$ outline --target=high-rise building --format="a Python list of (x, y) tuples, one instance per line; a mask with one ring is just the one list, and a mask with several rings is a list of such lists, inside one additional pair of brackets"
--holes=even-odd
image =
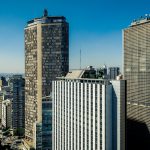
[(118, 67), (109, 67), (108, 70), (108, 79), (116, 79), (117, 75), (118, 76), (120, 72), (120, 68)]
[(65, 76), (69, 69), (69, 26), (67, 22), (65, 17), (61, 16), (48, 16), (47, 10), (45, 10), (44, 15), (40, 18), (36, 18), (28, 22), (25, 28), (25, 135), (26, 139), (32, 143), (36, 143), (35, 142), (36, 124), (42, 123), (42, 97), (49, 96), (52, 90), (52, 81), (58, 76)]
[(37, 127), (36, 134), (36, 139), (35, 146), (36, 144), (36, 149), (48, 150), (52, 150), (52, 100), (51, 96), (47, 96), (42, 98), (42, 123), (40, 123), (36, 124), (36, 129)]
[(6, 101), (5, 99), (2, 103), (2, 126), (7, 129), (12, 127), (12, 105), (11, 104), (12, 100), (8, 99)]
[(12, 127), (14, 130), (15, 135), (22, 135), (24, 134), (25, 126), (25, 95), (24, 91), (25, 93), (24, 87), (25, 89), (25, 81), (23, 77), (22, 79), (22, 75), (13, 75), (13, 93), (12, 110)]
[(0, 125), (1, 127), (2, 115), (2, 103), (4, 99), (4, 97), (3, 93), (0, 92)]
[(2, 80), (0, 80), (0, 92), (2, 89)]
[[(124, 77), (127, 81), (127, 107), (128, 127), (127, 134), (129, 138), (127, 144), (129, 147), (132, 143), (133, 147), (129, 149), (136, 149), (135, 145), (136, 147), (137, 145), (137, 149), (150, 149), (150, 133), (149, 135), (150, 129), (150, 17), (146, 16), (136, 20), (134, 20), (128, 28), (124, 29), (123, 35), (124, 57)], [(147, 147), (146, 143), (149, 143)]]
[[(91, 67), (90, 70), (77, 70), (68, 73), (66, 77), (58, 78), (59, 80), (53, 82), (53, 128), (53, 150), (63, 150), (61, 149), (70, 150), (92, 150), (125, 150), (125, 110), (126, 100), (125, 96), (126, 84), (125, 80), (114, 80), (112, 81), (103, 79), (93, 78), (89, 78), (91, 73)], [(92, 70), (92, 76), (93, 74), (93, 68)], [(90, 72), (88, 76), (88, 71)], [(86, 73), (86, 78), (84, 78)]]
[(42, 104), (42, 150), (52, 150), (52, 100), (51, 96), (46, 96), (48, 97), (43, 97)]

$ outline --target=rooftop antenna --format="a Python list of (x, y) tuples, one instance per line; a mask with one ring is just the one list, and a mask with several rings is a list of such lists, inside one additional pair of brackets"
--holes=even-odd
[(44, 9), (44, 17), (47, 17), (48, 16), (48, 12), (47, 9)]
[(81, 69), (81, 48), (80, 50), (80, 71)]

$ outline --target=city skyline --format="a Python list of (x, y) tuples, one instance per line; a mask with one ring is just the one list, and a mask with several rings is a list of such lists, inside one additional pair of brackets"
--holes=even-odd
[(93, 3), (91, 0), (79, 2), (79, 0), (74, 4), (68, 0), (61, 0), (51, 1), (45, 0), (41, 2), (33, 0), (29, 4), (29, 0), (20, 2), (16, 0), (13, 1), (7, 0), (7, 2), (1, 2), (0, 9), (1, 24), (0, 33), (0, 43), (1, 47), (0, 52), (0, 73), (11, 73), (9, 72), (18, 73), (24, 73), (24, 34), (23, 28), (26, 24), (26, 22), (32, 18), (40, 16), (44, 8), (48, 10), (50, 15), (54, 16), (61, 15), (65, 16), (70, 24), (70, 69), (78, 69), (80, 66), (80, 48), (82, 52), (82, 68), (84, 68), (90, 64), (96, 67), (102, 66), (104, 64), (111, 66), (117, 66), (122, 67), (122, 29), (128, 26), (131, 21), (145, 14), (150, 13), (150, 9), (148, 7), (149, 2), (145, 0), (134, 1), (130, 2), (129, 0), (120, 2), (121, 1), (101, 1), (95, 0)]

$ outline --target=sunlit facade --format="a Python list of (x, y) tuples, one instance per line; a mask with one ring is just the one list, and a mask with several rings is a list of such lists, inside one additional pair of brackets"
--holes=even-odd
[[(83, 78), (85, 72), (87, 76), (87, 70), (81, 71), (75, 71), (69, 72), (67, 76), (63, 78), (58, 78), (58, 80), (53, 82), (53, 134), (53, 150), (92, 150), (125, 150), (125, 102), (125, 90), (126, 84), (125, 80), (116, 80), (112, 81), (100, 79), (92, 78)], [(75, 76), (78, 74), (80, 76)]]
[(45, 9), (43, 17), (34, 19), (28, 22), (25, 28), (25, 136), (26, 140), (30, 141), (30, 143), (35, 143), (34, 138), (36, 133), (34, 123), (42, 123), (42, 97), (49, 96), (52, 90), (52, 81), (58, 76), (64, 76), (68, 72), (69, 66), (69, 42), (68, 38), (69, 34), (69, 26), (67, 22), (65, 17), (61, 16), (48, 16), (48, 13)]

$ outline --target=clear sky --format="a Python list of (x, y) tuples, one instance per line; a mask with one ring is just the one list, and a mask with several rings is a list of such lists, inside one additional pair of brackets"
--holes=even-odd
[(42, 16), (44, 8), (48, 9), (49, 15), (64, 15), (67, 19), (70, 25), (70, 68), (72, 69), (79, 68), (80, 64), (80, 48), (82, 51), (82, 69), (88, 65), (92, 65), (96, 67), (102, 66), (104, 63), (108, 66), (122, 66), (122, 29), (128, 27), (132, 20), (136, 19), (145, 14), (150, 14), (150, 0), (5, 0), (3, 1), (1, 0), (0, 5), (0, 72), (24, 73), (24, 28), (27, 21), (33, 18)]

